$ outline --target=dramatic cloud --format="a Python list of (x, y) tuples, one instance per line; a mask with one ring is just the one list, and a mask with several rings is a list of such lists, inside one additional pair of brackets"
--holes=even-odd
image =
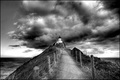
[(31, 13), (35, 13), (37, 15), (42, 15), (42, 16), (55, 13), (54, 9), (56, 1), (41, 1), (37, 0), (33, 1), (29, 0), (23, 0), (23, 5), (21, 9), (23, 13), (23, 14), (27, 15)]
[(114, 57), (112, 58), (116, 57), (120, 57), (119, 52), (119, 44), (114, 42), (108, 41), (108, 40), (103, 43), (102, 44), (94, 41), (95, 42), (91, 42), (89, 39), (88, 41), (74, 42), (76, 43), (67, 45), (68, 48), (73, 49), (75, 47), (76, 47), (81, 50), (84, 54), (86, 54), (90, 56), (91, 55), (93, 55), (97, 57), (106, 57), (104, 58), (109, 57)]
[[(32, 17), (28, 19), (20, 19), (19, 23), (15, 24), (20, 26), (18, 27), (18, 29), (19, 30), (11, 33), (13, 35), (11, 36), (13, 39), (17, 39), (25, 41), (25, 43), (23, 45), (34, 48), (40, 48), (44, 47), (43, 48), (48, 46), (49, 45), (54, 41), (55, 41), (58, 36), (64, 37), (63, 38), (64, 40), (68, 42), (70, 42), (78, 39), (79, 40), (86, 36), (90, 35), (91, 34), (91, 30), (89, 28), (85, 27), (86, 26), (82, 23), (77, 23), (76, 21), (76, 23), (71, 20), (62, 18), (63, 17), (59, 17), (59, 18), (54, 16), (50, 16), (45, 18), (41, 17)], [(19, 24), (22, 22), (22, 25)]]
[(106, 0), (101, 0), (103, 3), (106, 9), (112, 10), (113, 11), (119, 15), (120, 13), (119, 4), (119, 0), (108, 0), (110, 1)]
[(115, 37), (119, 35), (120, 28), (119, 27), (119, 19), (118, 18), (114, 16), (115, 17), (113, 17), (109, 19), (105, 19), (103, 23), (101, 24), (103, 25), (97, 26), (93, 29), (92, 30), (95, 37), (98, 37), (106, 39), (108, 38)]
[(44, 1), (39, 0), (41, 1), (35, 0), (37, 1), (24, 0), (22, 4), (23, 4), (22, 7), (21, 12), (23, 16), (14, 24), (17, 28), (17, 30), (15, 31), (9, 32), (10, 37), (13, 39), (15, 39), (23, 41), (22, 45), (25, 46), (32, 48), (44, 48), (50, 45), (51, 44), (60, 36), (63, 38), (66, 43), (78, 42), (84, 40), (98, 41), (103, 41), (103, 43), (106, 39), (109, 41), (114, 39), (118, 39), (119, 31), (120, 31), (119, 26), (119, 20), (118, 16), (113, 10), (109, 9), (105, 6), (108, 6), (102, 1), (73, 1), (48, 1), (50, 0)]

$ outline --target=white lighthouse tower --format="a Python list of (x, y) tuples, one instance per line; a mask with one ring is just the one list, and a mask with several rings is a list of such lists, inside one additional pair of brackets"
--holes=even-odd
[(63, 42), (60, 36), (59, 37), (56, 43), (59, 44), (59, 43), (63, 43)]
[(65, 47), (65, 45), (61, 37), (59, 36), (58, 40), (56, 42), (56, 46), (63, 47)]

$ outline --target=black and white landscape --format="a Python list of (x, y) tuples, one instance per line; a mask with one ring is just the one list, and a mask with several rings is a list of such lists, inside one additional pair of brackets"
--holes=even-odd
[[(47, 74), (44, 78), (61, 79), (65, 78), (66, 79), (78, 79), (78, 75), (73, 74), (70, 78), (67, 74), (76, 70), (80, 74), (79, 79), (87, 78), (88, 79), (93, 79), (91, 65), (91, 55), (93, 55), (95, 60), (94, 64), (95, 72), (95, 79), (120, 79), (119, 74), (120, 76), (120, 64), (119, 41), (120, 37), (119, 14), (118, 0), (89, 0), (91, 1), (85, 0), (2, 0), (1, 3), (1, 59), (0, 65), (1, 71), (1, 79), (23, 79), (19, 76), (26, 76), (25, 79), (33, 79), (33, 68), (39, 65), (39, 68), (42, 69), (47, 63), (46, 56), (50, 56), (52, 60), (55, 58), (53, 53), (60, 54), (58, 60), (56, 60), (56, 66), (53, 68), (52, 75), (48, 75), (50, 70), (40, 71), (39, 69), (39, 77), (36, 79), (43, 79), (43, 74)], [(83, 62), (82, 67), (78, 65), (71, 66), (66, 64), (68, 60), (72, 64), (78, 64)], [(69, 72), (60, 72), (59, 69), (67, 69), (66, 66), (69, 66), (68, 70)], [(79, 58), (81, 52), (82, 59)], [(66, 74), (66, 77), (61, 75)], [(62, 43), (62, 48), (61, 44), (58, 43)], [(78, 51), (78, 53), (75, 52)]]

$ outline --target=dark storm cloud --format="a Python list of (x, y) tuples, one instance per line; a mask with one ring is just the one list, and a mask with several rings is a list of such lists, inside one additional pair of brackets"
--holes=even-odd
[[(73, 42), (77, 42), (83, 40), (83, 41), (89, 39), (96, 38), (96, 41), (105, 41), (105, 39), (108, 39), (113, 38), (118, 35), (120, 30), (119, 27), (119, 20), (115, 14), (110, 11), (97, 11), (96, 9), (97, 7), (93, 9), (92, 7), (88, 8), (89, 5), (86, 5), (82, 2), (78, 2), (78, 3), (73, 1), (69, 2), (63, 2), (56, 5), (56, 2), (51, 2), (53, 1), (47, 2), (35, 1), (37, 2), (25, 1), (27, 2), (23, 2), (23, 12), (27, 15), (18, 20), (18, 23), (16, 23), (18, 30), (11, 33), (8, 34), (10, 34), (12, 39), (15, 39), (24, 41), (23, 46), (26, 46), (30, 48), (44, 48), (50, 45), (51, 44), (60, 36), (64, 39), (65, 42), (69, 43)], [(47, 7), (44, 5), (48, 5)], [(56, 13), (51, 13), (54, 12)]]
[(61, 18), (57, 18), (54, 16), (50, 16), (45, 18), (40, 17), (34, 18), (29, 18), (28, 20), (20, 19), (20, 23), (22, 22), (23, 24), (22, 25), (18, 24), (17, 22), (17, 25), (19, 25), (18, 29), (19, 30), (11, 33), (12, 34), (11, 37), (12, 39), (16, 39), (26, 41), (21, 45), (26, 46), (32, 48), (44, 48), (48, 46), (56, 40), (58, 36), (60, 36), (65, 40), (63, 41), (69, 42), (81, 40), (84, 39), (82, 38), (91, 34), (91, 30), (88, 28), (83, 26), (85, 26), (85, 25), (81, 23), (77, 24), (73, 22), (71, 22), (72, 20), (62, 18), (61, 20)]
[(116, 37), (120, 35), (119, 31), (120, 32), (119, 21), (120, 20), (115, 17), (111, 19), (104, 20), (104, 22), (101, 26), (97, 26), (93, 31), (93, 33), (92, 37), (96, 37), (98, 41), (102, 41), (113, 38), (118, 39), (118, 38)]
[(119, 15), (120, 13), (119, 4), (119, 0), (101, 0), (103, 3), (106, 9), (112, 10)]
[[(56, 6), (62, 6), (67, 12), (66, 11), (67, 15), (70, 15), (71, 12), (73, 15), (73, 13), (78, 15), (79, 19), (85, 24), (89, 23), (91, 16), (91, 12), (84, 6), (82, 2), (78, 1), (79, 2), (75, 2), (75, 0), (72, 1), (68, 2), (70, 1), (66, 2), (62, 1), (63, 2), (58, 1)], [(59, 11), (59, 8), (58, 9)]]
[(115, 44), (119, 44), (120, 36), (118, 35), (114, 37), (105, 38), (101, 37), (98, 37), (94, 40), (91, 41), (98, 43), (97, 44), (105, 45), (108, 44), (113, 44), (111, 45)]
[(41, 29), (36, 26), (33, 27), (29, 30), (21, 29), (23, 30), (18, 30), (12, 33), (11, 38), (14, 39), (24, 40), (28, 40), (32, 41), (33, 40), (37, 37), (38, 37), (43, 34), (40, 30)]
[(87, 24), (89, 22), (90, 18), (90, 14), (82, 5), (82, 3), (78, 3), (80, 4), (73, 2), (71, 2), (71, 6), (74, 11), (78, 14), (80, 18), (83, 22), (85, 24)]
[(48, 42), (41, 40), (36, 40), (32, 41), (27, 41), (27, 43), (23, 43), (22, 46), (26, 46), (30, 48), (43, 49), (49, 46), (52, 42)]
[(11, 37), (12, 39), (16, 39), (26, 41), (22, 44), (20, 45), (25, 46), (32, 48), (42, 48), (43, 46), (43, 48), (48, 46), (49, 45), (47, 41), (46, 43), (46, 41), (41, 39), (42, 40), (37, 40), (35, 39), (41, 36), (46, 34), (41, 30), (40, 31), (40, 27), (36, 26), (34, 26), (29, 30), (23, 30), (25, 31), (21, 30), (17, 31), (13, 33)]
[(105, 39), (118, 36), (119, 34), (120, 36), (120, 29), (114, 29), (107, 31), (98, 35), (101, 35), (98, 37), (101, 37)]
[(23, 0), (23, 5), (20, 10), (21, 13), (25, 15), (34, 14), (35, 16), (39, 15), (42, 16), (46, 16), (52, 14), (50, 15), (54, 14), (59, 15), (66, 17), (69, 15), (74, 14), (76, 13), (79, 17), (80, 20), (85, 24), (87, 24), (89, 22), (91, 14), (90, 11), (85, 8), (80, 1), (78, 2), (73, 1), (75, 0), (68, 2), (70, 1), (65, 2), (67, 1), (61, 1), (63, 0), (59, 1), (55, 0), (57, 1), (49, 1), (51, 0), (45, 1), (40, 1), (36, 0), (36, 1), (25, 0), (24, 2)]
[(20, 47), (20, 45), (9, 45), (9, 47)]

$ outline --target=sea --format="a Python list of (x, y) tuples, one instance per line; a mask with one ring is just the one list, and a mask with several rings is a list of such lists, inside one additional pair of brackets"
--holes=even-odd
[(31, 59), (32, 58), (0, 58), (0, 80), (3, 79), (4, 79), (13, 72), (20, 66), (24, 63)]
[(114, 62), (120, 62), (120, 58), (101, 58), (101, 60), (109, 61)]
[[(30, 60), (32, 58), (0, 58), (0, 70), (1, 68), (0, 73), (0, 79), (4, 79), (8, 76), (13, 72), (20, 66), (24, 63)], [(120, 63), (120, 58), (101, 58), (102, 60), (111, 61), (119, 61)]]

